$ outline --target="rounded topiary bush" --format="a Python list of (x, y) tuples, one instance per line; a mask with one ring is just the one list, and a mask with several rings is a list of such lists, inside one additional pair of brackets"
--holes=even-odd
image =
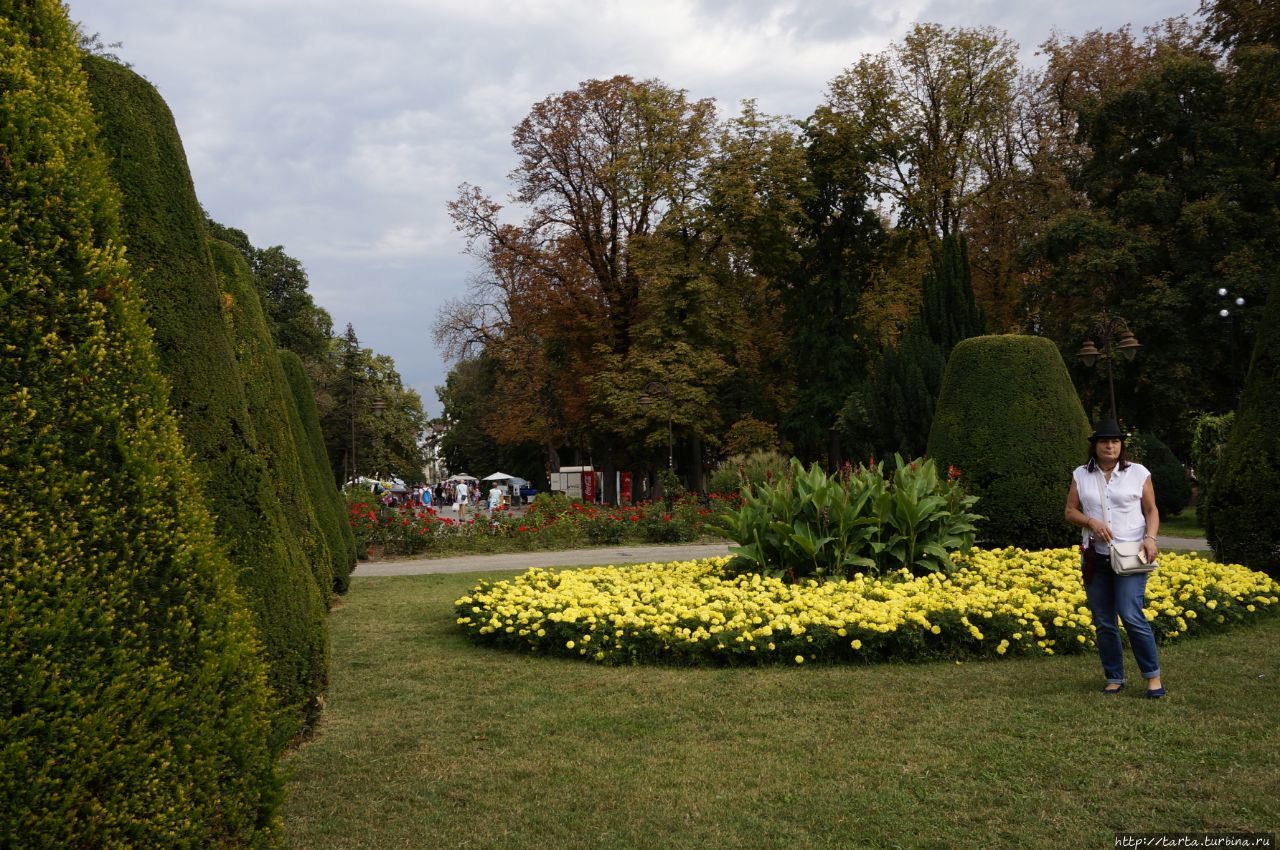
[(987, 518), (980, 529), (980, 542), (989, 546), (1017, 545), (1026, 548), (1046, 548), (1069, 543), (1079, 533), (1064, 520), (1064, 507), (1073, 469), (1082, 462), (1088, 450), (1089, 423), (1057, 347), (1048, 339), (1018, 335), (972, 337), (959, 343), (949, 358), (929, 438), (928, 454), (943, 468), (957, 467), (968, 492), (980, 498), (975, 510)]
[(1236, 419), (1211, 484), (1205, 513), (1207, 537), (1219, 558), (1238, 562), (1280, 577), (1280, 466), (1280, 361), (1280, 282), (1272, 287), (1261, 324)]
[(94, 144), (94, 124), (72, 26), (58, 0), (0, 1), (0, 294), (0, 629), (0, 848), (269, 846), (276, 833), (280, 787), (269, 744), (269, 699), (259, 644), (227, 560), (220, 552), (194, 470), (179, 434), (119, 234), (118, 200)]
[(1190, 480), (1183, 465), (1166, 445), (1155, 436), (1147, 434), (1134, 434), (1129, 443), (1130, 457), (1150, 469), (1158, 509), (1161, 515), (1167, 517), (1176, 516), (1186, 508), (1191, 498), (1191, 487)]

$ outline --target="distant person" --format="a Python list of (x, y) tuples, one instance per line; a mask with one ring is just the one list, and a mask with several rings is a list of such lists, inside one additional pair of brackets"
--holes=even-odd
[(1155, 562), (1158, 552), (1156, 537), (1160, 522), (1150, 470), (1127, 459), (1123, 432), (1114, 420), (1103, 420), (1095, 426), (1086, 463), (1075, 469), (1067, 497), (1065, 515), (1068, 522), (1088, 530), (1088, 542), (1082, 549), (1082, 569), (1088, 603), (1093, 619), (1100, 658), (1106, 680), (1102, 693), (1113, 696), (1124, 688), (1124, 648), (1117, 624), (1117, 615), (1122, 621), (1141, 675), (1146, 681), (1147, 698), (1165, 697), (1153, 631), (1144, 614), (1147, 573), (1119, 575), (1111, 567), (1110, 542), (1140, 542), (1143, 563)]
[(488, 494), (488, 507), (491, 512), (495, 511), (503, 504), (503, 492), (497, 481), (494, 481)]
[(469, 488), (466, 480), (457, 482), (455, 492), (455, 502), (458, 506), (459, 518), (462, 518), (469, 502)]

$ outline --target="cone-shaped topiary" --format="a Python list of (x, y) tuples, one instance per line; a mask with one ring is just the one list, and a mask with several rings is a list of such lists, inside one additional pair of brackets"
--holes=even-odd
[(214, 529), (174, 419), (120, 239), (118, 201), (94, 142), (94, 124), (73, 28), (58, 0), (0, 0), (0, 350), (0, 740), (0, 847), (257, 847), (273, 842), (280, 789), (268, 743), (270, 702), (258, 641), (229, 564), (215, 544)]
[(227, 243), (212, 239), (210, 246), (213, 263), (224, 292), (225, 315), (233, 336), (237, 361), (262, 451), (290, 528), (302, 544), (326, 608), (333, 589), (333, 560), (326, 537), (315, 512), (299, 453), (306, 448), (306, 438), (249, 269), (240, 253)]
[(951, 351), (929, 438), (929, 453), (942, 467), (957, 466), (969, 491), (981, 498), (975, 510), (988, 518), (979, 531), (983, 545), (1043, 548), (1062, 545), (1073, 540), (1073, 530), (1064, 520), (1064, 507), (1073, 469), (1083, 461), (1088, 449), (1089, 424), (1059, 351), (1048, 339), (1027, 336), (976, 336), (962, 341)]
[(299, 454), (307, 481), (307, 491), (312, 498), (316, 513), (326, 534), (333, 559), (334, 590), (344, 594), (349, 586), (350, 576), (356, 562), (355, 541), (342, 497), (337, 488), (325, 446), (313, 389), (300, 357), (292, 351), (280, 349), (278, 353), (305, 438)]
[(1207, 538), (1220, 560), (1248, 565), (1280, 579), (1280, 426), (1280, 318), (1280, 283), (1275, 283), (1268, 298), (1234, 424), (1211, 484), (1205, 512)]
[(99, 57), (84, 57), (104, 151), (111, 156), (110, 171), (122, 193), (125, 240), (142, 285), (142, 292), (182, 433), (195, 456), (202, 489), (217, 522), (217, 532), (238, 571), (239, 582), (254, 611), (267, 652), (270, 681), (279, 705), (272, 742), (277, 752), (319, 714), (319, 699), (327, 680), (326, 598), (315, 587), (308, 555), (289, 524), (251, 418), (229, 330), (223, 316), (222, 293), (210, 259), (204, 222), (172, 115), (152, 85), (131, 70)]

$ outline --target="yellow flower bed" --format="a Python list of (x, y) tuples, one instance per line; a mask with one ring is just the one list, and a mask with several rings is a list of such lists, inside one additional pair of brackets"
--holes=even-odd
[[(1094, 631), (1081, 583), (1076, 549), (1029, 551), (1011, 548), (956, 555), (956, 572), (912, 578), (906, 571), (888, 576), (792, 585), (756, 575), (731, 577), (722, 570), (729, 558), (561, 571), (534, 568), (509, 581), (482, 582), (456, 602), (458, 624), (478, 643), (584, 658), (606, 663), (665, 662), (758, 663), (934, 658), (1075, 652), (1094, 646)], [(1165, 554), (1148, 583), (1146, 613), (1159, 640), (1167, 641), (1278, 610), (1280, 584), (1263, 574), (1237, 565), (1223, 565), (1195, 556)]]

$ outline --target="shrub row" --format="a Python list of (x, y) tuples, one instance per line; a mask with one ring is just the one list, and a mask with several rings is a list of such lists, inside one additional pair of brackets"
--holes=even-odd
[(121, 240), (118, 201), (94, 144), (94, 124), (72, 26), (57, 0), (0, 0), (0, 143), (4, 188), (0, 195), (0, 398), (0, 739), (0, 846), (25, 848), (258, 846), (271, 843), (279, 830), (275, 814), (281, 786), (272, 763), (269, 693), (256, 631), (221, 548), (178, 428)]
[(319, 526), (298, 457), (300, 444), (291, 427), (292, 394), (283, 379), (273, 343), (255, 335), (265, 323), (256, 299), (241, 298), (238, 311), (229, 310), (211, 256), (204, 215), (197, 199), (173, 117), (154, 87), (134, 72), (100, 57), (83, 58), (99, 126), (99, 143), (109, 156), (110, 173), (121, 190), (124, 237), (136, 269), (161, 366), (172, 388), (172, 401), (184, 439), (195, 458), (202, 492), (217, 521), (217, 533), (234, 565), (265, 645), (277, 708), (272, 747), (278, 752), (316, 717), (327, 678), (327, 637), (324, 615), (333, 585), (331, 554)]
[(278, 354), (304, 436), (298, 448), (307, 491), (310, 495), (332, 556), (333, 587), (336, 592), (345, 593), (349, 588), (350, 576), (356, 562), (355, 542), (350, 525), (346, 520), (344, 499), (333, 483), (334, 479), (325, 446), (313, 387), (305, 371), (301, 358), (295, 353), (286, 349), (279, 349)]

